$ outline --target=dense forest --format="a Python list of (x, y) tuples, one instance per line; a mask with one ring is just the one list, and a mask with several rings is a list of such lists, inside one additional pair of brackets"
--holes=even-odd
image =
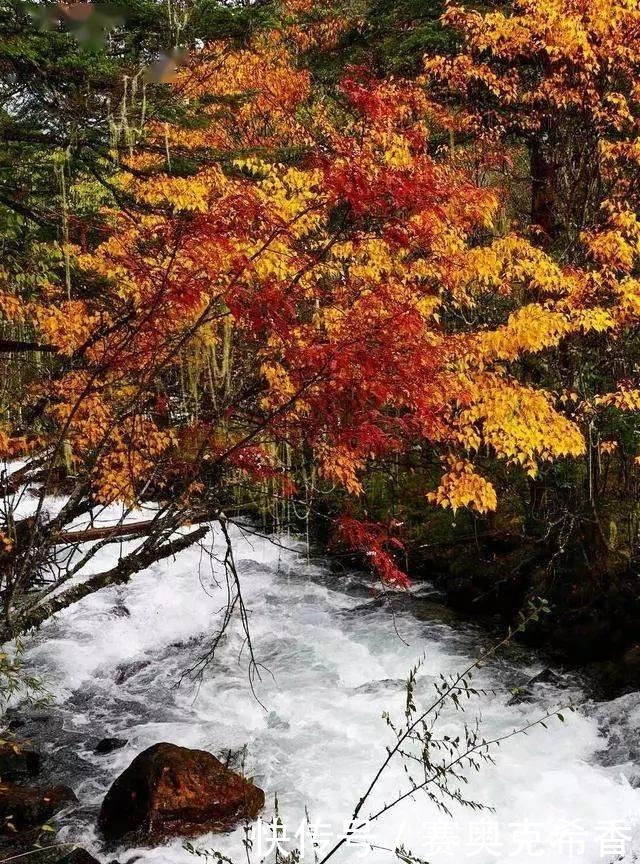
[[(507, 630), (554, 662), (591, 675), (595, 692), (610, 699), (640, 688), (640, 377), (640, 9), (637, 0), (520, 0), (447, 6), (435, 0), (256, 1), (152, 0), (53, 3), (0, 0), (0, 444), (3, 467), (0, 486), (1, 705), (10, 713), (20, 693), (35, 698), (48, 682), (21, 655), (62, 614), (154, 571), (159, 580), (186, 549), (210, 555), (212, 538), (226, 583), (224, 616), (197, 668), (203, 676), (236, 620), (250, 652), (252, 687), (260, 665), (234, 532), (244, 525), (259, 534), (300, 538), (342, 567), (367, 572), (378, 598), (407, 596), (428, 579), (451, 611), (490, 633)], [(472, 768), (482, 739), (467, 730), (465, 757)], [(253, 786), (247, 811), (254, 817), (264, 802)], [(463, 672), (445, 698), (472, 685)], [(12, 761), (27, 758), (5, 732)], [(14, 831), (13, 798), (0, 815)]]

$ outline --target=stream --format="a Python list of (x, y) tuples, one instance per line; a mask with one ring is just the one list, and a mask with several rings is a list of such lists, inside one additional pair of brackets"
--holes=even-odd
[[(267, 794), (264, 820), (272, 818), (277, 794), (279, 816), (291, 837), (308, 818), (321, 848), (342, 834), (356, 803), (394, 739), (381, 714), (386, 711), (402, 720), (407, 672), (423, 654), (415, 696), (421, 704), (431, 698), (437, 676), (460, 670), (488, 644), (488, 634), (451, 616), (428, 583), (419, 583), (411, 593), (376, 596), (367, 575), (338, 568), (331, 560), (308, 556), (305, 545), (292, 538), (266, 539), (236, 526), (233, 539), (260, 677), (250, 687), (248, 650), (240, 624), (235, 619), (215, 657), (197, 683), (181, 677), (212, 641), (226, 596), (223, 568), (196, 547), (134, 576), (129, 585), (101, 591), (62, 613), (29, 642), (27, 657), (56, 699), (53, 708), (34, 713), (26, 727), (44, 750), (46, 780), (69, 783), (80, 799), (80, 807), (63, 821), (60, 839), (78, 842), (103, 861), (197, 864), (181, 839), (153, 849), (103, 849), (95, 830), (96, 815), (107, 788), (141, 750), (160, 741), (208, 750), (219, 756), (243, 751), (244, 769)], [(522, 684), (545, 668), (538, 656), (522, 649), (511, 649), (481, 670), (479, 685), (495, 691), (470, 702), (465, 714), (447, 709), (439, 731), (454, 735), (480, 712), (485, 738), (505, 734), (543, 714), (547, 707), (575, 701), (577, 710), (505, 742), (495, 753), (495, 763), (469, 775), (464, 795), (495, 809), (479, 811), (455, 806), (452, 819), (421, 794), (407, 800), (367, 828), (367, 844), (348, 844), (334, 860), (394, 861), (392, 850), (401, 844), (432, 864), (451, 862), (604, 862), (640, 860), (640, 693), (629, 694), (609, 703), (594, 702), (580, 678), (559, 672), (533, 687), (530, 702), (515, 701), (509, 689)], [(230, 834), (194, 839), (197, 848), (219, 850), (239, 864), (246, 859), (241, 828)], [(386, 772), (370, 803), (379, 806), (406, 786), (401, 764)], [(107, 736), (126, 739), (127, 745), (107, 755), (94, 754), (97, 741)], [(290, 852), (298, 843), (293, 839), (280, 847)], [(222, 543), (219, 533), (214, 535), (214, 550)]]

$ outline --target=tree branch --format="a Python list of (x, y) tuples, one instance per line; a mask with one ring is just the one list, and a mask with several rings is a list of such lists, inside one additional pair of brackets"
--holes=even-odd
[(158, 561), (176, 554), (204, 538), (210, 529), (208, 525), (202, 525), (190, 533), (156, 547), (152, 545), (147, 549), (142, 549), (120, 560), (116, 566), (107, 571), (97, 574), (53, 597), (49, 600), (19, 614), (11, 623), (0, 630), (0, 645), (16, 636), (39, 626), (58, 612), (74, 604), (93, 593), (103, 588), (128, 582), (131, 576)]

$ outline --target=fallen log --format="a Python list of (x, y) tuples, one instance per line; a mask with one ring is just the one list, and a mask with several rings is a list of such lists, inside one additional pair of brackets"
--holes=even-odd
[(132, 535), (147, 533), (151, 528), (154, 520), (145, 520), (120, 525), (88, 528), (75, 531), (67, 531), (58, 533), (55, 538), (56, 545), (72, 544), (81, 543), (110, 538), (126, 537)]
[[(75, 531), (66, 531), (60, 532), (54, 537), (56, 545), (76, 544), (111, 538), (115, 539), (124, 538), (134, 535), (144, 535), (153, 529), (158, 524), (155, 519), (124, 523), (117, 525), (82, 529)], [(214, 520), (220, 515), (220, 511), (200, 511), (184, 517), (179, 523), (179, 527), (191, 525)]]

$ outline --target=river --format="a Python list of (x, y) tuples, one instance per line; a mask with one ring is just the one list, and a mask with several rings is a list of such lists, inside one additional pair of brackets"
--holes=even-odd
[[(76, 840), (105, 862), (112, 860), (194, 864), (198, 860), (178, 841), (153, 849), (103, 850), (94, 829), (98, 806), (111, 782), (143, 748), (163, 740), (220, 754), (245, 749), (245, 770), (268, 795), (264, 820), (271, 818), (277, 794), (280, 817), (291, 836), (298, 830), (307, 812), (321, 846), (341, 834), (355, 804), (393, 740), (381, 714), (386, 710), (402, 718), (405, 675), (422, 654), (425, 661), (418, 674), (417, 699), (426, 700), (438, 675), (461, 669), (487, 644), (487, 633), (448, 617), (436, 602), (430, 584), (420, 584), (410, 596), (375, 597), (366, 575), (334, 567), (329, 559), (309, 558), (304, 544), (290, 538), (264, 539), (234, 527), (233, 538), (256, 657), (263, 670), (253, 693), (249, 682), (248, 653), (239, 621), (233, 623), (213, 662), (197, 684), (180, 678), (211, 642), (225, 597), (222, 569), (199, 549), (191, 549), (134, 577), (129, 585), (109, 589), (82, 601), (42, 628), (29, 644), (27, 657), (54, 695), (56, 705), (31, 724), (47, 754), (47, 777), (71, 784), (82, 805), (64, 824), (61, 839)], [(465, 862), (629, 862), (640, 859), (640, 694), (631, 694), (609, 703), (593, 703), (579, 679), (562, 674), (534, 687), (534, 701), (515, 703), (509, 690), (543, 669), (540, 660), (524, 651), (511, 651), (482, 670), (482, 685), (496, 690), (468, 706), (468, 721), (480, 710), (486, 737), (504, 734), (538, 717), (548, 706), (575, 700), (579, 710), (504, 743), (496, 753), (496, 762), (471, 775), (464, 795), (495, 809), (478, 812), (458, 806), (450, 819), (423, 796), (411, 798), (363, 831), (370, 845), (344, 847), (337, 860), (392, 861), (391, 849), (401, 844), (434, 864)], [(246, 858), (240, 829), (231, 835), (199, 837), (197, 847), (219, 850), (239, 863)], [(400, 765), (385, 774), (373, 803), (391, 800), (404, 782)], [(127, 739), (127, 745), (104, 757), (93, 753), (96, 742), (105, 735)], [(451, 709), (442, 718), (441, 731), (455, 736), (465, 718)]]

